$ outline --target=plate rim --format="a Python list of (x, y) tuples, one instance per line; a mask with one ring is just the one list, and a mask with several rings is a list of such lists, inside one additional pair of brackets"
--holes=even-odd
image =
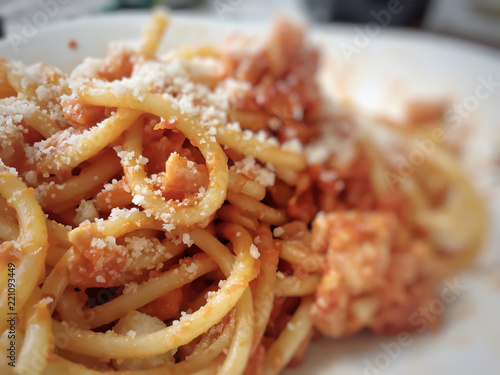
[[(447, 50), (462, 50), (461, 53), (468, 53), (462, 49), (477, 53), (479, 58), (498, 59), (500, 64), (500, 49), (472, 41), (449, 35), (440, 34), (427, 30), (422, 30), (400, 27), (382, 27), (379, 34), (370, 40), (375, 41), (396, 41), (405, 40), (406, 44), (415, 41), (425, 41), (431, 46), (439, 46)], [(147, 21), (152, 10), (128, 10), (128, 9), (80, 16), (56, 21), (40, 29), (33, 38), (41, 38), (46, 34), (84, 25), (86, 23), (103, 22), (107, 20), (119, 21), (120, 19), (135, 18)], [(208, 14), (194, 14), (187, 11), (168, 11), (173, 22), (200, 22), (228, 30), (235, 29), (245, 29), (249, 30), (259, 28), (260, 32), (269, 30), (270, 21), (252, 19), (230, 20), (220, 20), (216, 16)], [(333, 37), (337, 34), (344, 37), (356, 34), (356, 29), (362, 27), (367, 24), (343, 23), (315, 23), (292, 16), (291, 18), (303, 24), (309, 31), (314, 43), (314, 37), (321, 36)], [(0, 39), (0, 53), (4, 54), (9, 46), (8, 33)]]

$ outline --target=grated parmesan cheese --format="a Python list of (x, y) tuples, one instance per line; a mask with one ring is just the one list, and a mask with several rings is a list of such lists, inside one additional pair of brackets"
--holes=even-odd
[(253, 244), (251, 244), (250, 249), (250, 253), (253, 258), (258, 259), (260, 257), (260, 253), (257, 247)]
[(302, 153), (303, 151), (303, 146), (299, 139), (295, 138), (291, 138), (293, 139), (289, 139), (282, 144), (282, 149), (284, 150), (293, 152), (298, 153)]
[(98, 211), (93, 200), (86, 200), (82, 199), (80, 203), (76, 209), (76, 214), (73, 220), (74, 224), (77, 226), (86, 220), (92, 221), (96, 219), (99, 215)]
[(188, 246), (189, 247), (191, 247), (194, 243), (194, 239), (193, 241), (188, 233), (184, 233), (182, 236), (182, 242)]
[(339, 177), (337, 172), (333, 170), (322, 170), (319, 176), (320, 181), (325, 182), (325, 183), (332, 182)]
[(96, 278), (96, 282), (101, 283), (105, 283), (105, 281), (106, 281), (104, 277), (100, 275), (99, 274)]
[(230, 171), (231, 170), (244, 175), (252, 179), (252, 175), (255, 176), (255, 181), (266, 187), (274, 185), (276, 176), (274, 171), (271, 171), (267, 166), (265, 167), (257, 163), (256, 159), (251, 155), (246, 155), (244, 159), (240, 161), (236, 161), (233, 166), (230, 167)]
[(273, 231), (274, 238), (275, 237), (279, 237), (285, 233), (285, 230), (281, 227), (276, 227)]

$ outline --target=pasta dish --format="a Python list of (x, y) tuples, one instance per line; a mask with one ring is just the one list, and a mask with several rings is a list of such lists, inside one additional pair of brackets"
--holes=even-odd
[[(187, 46), (160, 54), (157, 50), (169, 20), (165, 13), (155, 12), (140, 45), (115, 43), (103, 59), (87, 58), (69, 74), (42, 64), (29, 65), (0, 59), (0, 217), (1, 343), (4, 355), (0, 359), (1, 374), (279, 374), (285, 367), (301, 364), (310, 342), (321, 337), (344, 338), (367, 330), (379, 335), (417, 330), (418, 310), (436, 296), (438, 281), (470, 263), (480, 247), (486, 225), (482, 202), (461, 168), (452, 148), (436, 140), (445, 133), (436, 116), (416, 116), (404, 124), (367, 120), (354, 111), (332, 105), (316, 79), (320, 54), (307, 39), (301, 27), (284, 19), (278, 20), (265, 40), (233, 35), (222, 45)], [(411, 173), (399, 170), (393, 157), (417, 140), (433, 152), (419, 159)]]

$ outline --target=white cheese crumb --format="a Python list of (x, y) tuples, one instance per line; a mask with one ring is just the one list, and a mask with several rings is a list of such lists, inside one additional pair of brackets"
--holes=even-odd
[(276, 227), (273, 231), (274, 238), (275, 237), (279, 237), (285, 233), (285, 230), (281, 227)]
[(302, 153), (303, 151), (303, 146), (299, 139), (295, 138), (293, 138), (286, 141), (282, 144), (282, 149), (284, 150), (293, 152), (298, 153)]
[(230, 170), (244, 175), (248, 177), (255, 176), (255, 181), (266, 187), (274, 185), (275, 181), (275, 173), (268, 168), (260, 165), (252, 155), (246, 155), (244, 159), (240, 161), (236, 161), (233, 166), (230, 167)]
[(251, 254), (253, 258), (258, 259), (260, 257), (260, 253), (257, 247), (253, 243), (250, 247), (250, 254)]
[(106, 281), (104, 277), (100, 275), (99, 274), (96, 278), (96, 282), (100, 283), (104, 283)]
[(92, 221), (98, 217), (99, 213), (94, 203), (94, 201), (90, 200), (84, 200), (84, 198), (76, 209), (76, 215), (73, 220), (74, 224), (78, 226), (79, 225), (86, 220)]
[(321, 172), (319, 178), (322, 182), (328, 183), (329, 182), (333, 182), (337, 177), (338, 179), (338, 174), (336, 171), (332, 170), (325, 170)]
[(175, 229), (176, 229), (176, 226), (172, 224), (166, 223), (162, 225), (163, 229), (169, 232), (170, 232)]
[(36, 171), (30, 170), (26, 172), (25, 172), (24, 176), (29, 185), (35, 186), (38, 184), (37, 175)]
[(184, 233), (182, 236), (182, 242), (188, 246), (189, 247), (191, 247), (194, 243), (194, 239), (193, 241), (188, 233)]
[(137, 334), (136, 331), (132, 330), (130, 330), (127, 332), (127, 336), (132, 337), (130, 338), (135, 338), (136, 334)]

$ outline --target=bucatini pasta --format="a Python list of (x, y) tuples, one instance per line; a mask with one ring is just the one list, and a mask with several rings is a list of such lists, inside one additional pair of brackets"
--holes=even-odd
[(376, 143), (370, 132), (388, 131), (399, 148), (428, 132), (433, 124), (391, 126), (373, 123), (370, 128), (360, 127), (357, 115), (346, 110), (332, 110), (317, 82), (318, 52), (307, 40), (300, 26), (279, 19), (266, 41), (250, 48), (251, 40), (235, 37), (218, 46), (188, 46), (161, 54), (156, 51), (169, 21), (166, 13), (155, 12), (140, 47), (114, 43), (105, 59), (86, 59), (70, 74), (39, 64), (27, 66), (15, 61), (0, 60), (0, 221), (1, 343), (4, 353), (16, 353), (0, 357), (1, 374), (277, 374), (288, 365), (300, 363), (311, 340), (322, 335), (339, 339), (367, 329), (379, 334), (411, 329), (408, 317), (434, 296), (437, 283), (445, 273), (470, 263), (481, 243), (485, 222), (482, 204), (450, 149), (441, 143), (412, 175), (399, 178), (388, 156), (397, 150)]

